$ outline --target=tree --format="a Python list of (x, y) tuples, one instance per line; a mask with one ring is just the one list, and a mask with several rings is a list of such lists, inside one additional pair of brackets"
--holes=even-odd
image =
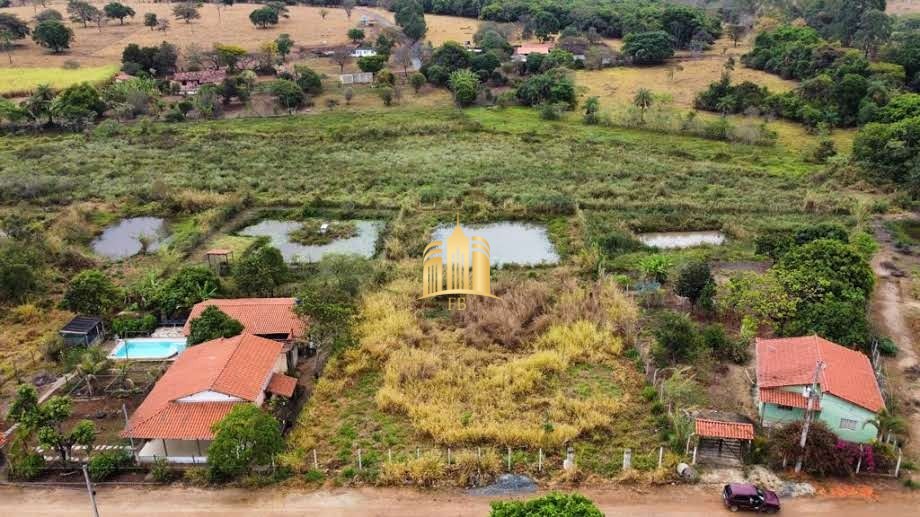
[[(264, 245), (251, 248), (238, 261), (234, 269), (234, 276), (238, 290), (247, 295), (271, 296), (276, 288), (285, 282), (288, 276), (288, 269), (283, 257), (278, 249), (271, 246)], [(302, 96), (304, 92), (295, 83), (291, 83)], [(278, 101), (287, 106), (284, 101)]]
[(274, 9), (270, 7), (262, 7), (251, 12), (249, 16), (251, 22), (256, 26), (263, 29), (271, 25), (277, 25), (279, 21), (278, 12)]
[(557, 18), (550, 12), (541, 10), (536, 15), (534, 19), (534, 33), (540, 41), (544, 42), (551, 39), (552, 35), (559, 31), (559, 23)]
[[(852, 475), (854, 465), (850, 464), (850, 459), (842, 448), (838, 448), (839, 439), (822, 421), (816, 420), (810, 425), (804, 452), (803, 467), (806, 472), (819, 476), (836, 475)], [(790, 459), (797, 458), (802, 452), (800, 445), (803, 421), (796, 421), (775, 429), (769, 435), (770, 453), (774, 463), (780, 464), (784, 458)]]
[(341, 0), (341, 7), (345, 12), (348, 19), (350, 20), (351, 14), (356, 4), (355, 0)]
[(47, 117), (45, 124), (52, 125), (51, 105), (54, 99), (55, 94), (48, 84), (39, 84), (28, 99), (23, 102), (22, 106), (30, 118), (37, 123)]
[(69, 433), (62, 430), (62, 424), (72, 415), (73, 407), (71, 399), (65, 396), (53, 396), (43, 404), (39, 405), (37, 392), (32, 385), (20, 385), (17, 389), (17, 394), (9, 409), (8, 420), (20, 425), (25, 436), (37, 436), (39, 443), (43, 446), (57, 450), (64, 464), (68, 463), (73, 445), (80, 445), (91, 448), (96, 438), (95, 426), (91, 421), (82, 420), (75, 425)]
[(351, 53), (349, 49), (344, 47), (339, 47), (334, 50), (331, 57), (332, 61), (340, 66), (340, 73), (343, 73), (344, 69), (344, 66), (352, 61)]
[(60, 53), (69, 48), (70, 44), (73, 40), (73, 30), (60, 22), (51, 20), (39, 23), (32, 32), (32, 39), (41, 46), (49, 49), (54, 53)]
[(654, 330), (655, 342), (652, 352), (660, 366), (681, 362), (686, 362), (695, 358), (701, 347), (700, 340), (696, 327), (688, 316), (671, 311), (664, 313)]
[(153, 31), (157, 27), (158, 23), (157, 13), (145, 13), (144, 18), (144, 26), (149, 27)]
[(409, 82), (416, 94), (418, 94), (420, 90), (424, 85), (427, 81), (424, 75), (419, 72), (414, 72), (409, 78)]
[(382, 56), (377, 55), (373, 56), (366, 56), (358, 58), (357, 64), (361, 72), (376, 73), (382, 69), (386, 63), (386, 59)]
[(54, 9), (45, 9), (37, 14), (34, 18), (35, 22), (38, 23), (49, 20), (63, 21), (63, 17), (61, 13)]
[(641, 118), (641, 122), (644, 123), (645, 112), (649, 109), (655, 100), (651, 91), (645, 88), (640, 88), (635, 95), (633, 99), (633, 105), (640, 109)]
[(243, 332), (244, 328), (240, 322), (232, 318), (215, 306), (212, 305), (205, 308), (199, 316), (190, 322), (190, 330), (188, 340), (188, 345), (196, 345), (208, 341), (220, 338), (228, 338), (236, 336)]
[(385, 33), (379, 35), (374, 45), (374, 49), (377, 54), (389, 58), (392, 50), (396, 43), (395, 37), (388, 37)]
[(573, 108), (576, 103), (576, 96), (574, 83), (563, 69), (555, 69), (544, 73), (528, 77), (518, 88), (515, 93), (518, 100), (523, 104), (529, 106), (544, 104), (555, 104), (564, 103)]
[(853, 37), (854, 43), (863, 49), (865, 58), (875, 58), (878, 50), (881, 45), (888, 41), (892, 32), (892, 25), (891, 18), (882, 11), (875, 9), (871, 9), (864, 12), (860, 20), (860, 26)]
[(411, 46), (407, 45), (400, 45), (393, 53), (393, 60), (395, 64), (403, 68), (404, 73), (404, 77), (409, 78), (408, 69), (413, 63), (413, 51)]
[[(0, 98), (0, 124), (4, 121), (15, 123), (27, 118), (28, 114), (24, 109), (8, 99)], [(0, 299), (4, 298), (2, 292), (4, 288), (2, 279), (0, 279)], [(3, 277), (2, 266), (0, 264), (0, 277)]]
[(191, 23), (192, 20), (201, 18), (200, 11), (200, 3), (194, 2), (187, 2), (174, 6), (172, 11), (175, 18), (183, 20), (187, 23)]
[(598, 114), (599, 110), (599, 100), (597, 96), (593, 96), (588, 98), (585, 104), (584, 122), (590, 125), (597, 124), (599, 120)]
[(94, 392), (95, 384), (99, 375), (108, 370), (111, 366), (111, 362), (103, 355), (98, 354), (91, 350), (88, 350), (81, 355), (81, 359), (76, 369), (78, 375), (84, 378), (89, 393), (89, 397), (93, 398)]
[(133, 18), (136, 14), (133, 8), (117, 2), (112, 2), (106, 5), (105, 5), (103, 9), (106, 17), (114, 19), (118, 19), (123, 26), (124, 23), (124, 19), (129, 17)]
[(729, 37), (733, 43), (733, 47), (737, 47), (739, 41), (744, 38), (744, 37), (747, 32), (747, 26), (739, 24), (726, 24), (726, 30)]
[(666, 59), (673, 56), (674, 52), (670, 35), (663, 31), (654, 31), (650, 32), (631, 33), (626, 35), (622, 49), (623, 54), (632, 59), (633, 63), (640, 65), (660, 64)]
[[(0, 239), (0, 303), (11, 302), (21, 302), (29, 295), (38, 291), (41, 285), (41, 275), (44, 267), (41, 253), (32, 247), (18, 240), (6, 239)], [(2, 106), (8, 103), (13, 104), (5, 99), (0, 102), (0, 118), (13, 116), (3, 115)], [(22, 114), (17, 116), (26, 116)]]
[[(59, 425), (47, 425), (39, 429), (37, 433), (38, 441), (42, 446), (55, 449), (59, 452), (62, 462), (66, 465), (71, 457), (73, 446), (79, 445), (91, 450), (96, 438), (96, 431), (95, 424), (89, 420), (81, 420), (72, 428), (70, 432), (65, 432), (60, 429)], [(54, 401), (50, 400), (45, 404), (50, 405)]]
[(347, 31), (347, 36), (352, 42), (356, 44), (365, 39), (365, 34), (363, 30), (358, 28), (352, 28)]
[(254, 467), (269, 465), (274, 461), (274, 457), (284, 449), (284, 443), (278, 422), (273, 417), (251, 403), (235, 404), (229, 413), (212, 427), (214, 438), (207, 450), (209, 469), (215, 479), (231, 479), (250, 472)]
[(70, 282), (61, 303), (64, 308), (77, 313), (103, 316), (109, 314), (118, 304), (121, 300), (121, 291), (99, 270), (85, 270), (75, 276)]
[(305, 105), (307, 98), (304, 92), (295, 82), (284, 79), (278, 79), (269, 84), (269, 93), (277, 100), (278, 104), (288, 110), (292, 113)]
[(567, 494), (552, 492), (545, 496), (527, 501), (495, 501), (491, 503), (490, 517), (518, 517), (541, 516), (577, 517), (603, 517), (603, 513), (588, 499), (577, 493)]
[(84, 82), (70, 86), (61, 91), (54, 99), (51, 105), (51, 112), (58, 125), (79, 129), (102, 115), (106, 106), (98, 90), (89, 83)]
[(678, 273), (674, 288), (675, 293), (681, 296), (688, 298), (692, 304), (696, 304), (707, 285), (714, 282), (708, 263), (704, 262), (694, 262), (684, 266)]
[(101, 13), (98, 9), (88, 2), (81, 0), (68, 0), (67, 11), (71, 20), (76, 23), (82, 23), (84, 27), (87, 27), (89, 22), (96, 20)]
[(5, 34), (5, 37), (11, 40), (18, 40), (23, 39), (29, 35), (30, 30), (26, 22), (20, 19), (15, 15), (3, 13), (0, 13), (0, 34)]
[(451, 75), (448, 83), (450, 88), (454, 95), (454, 99), (458, 106), (465, 107), (474, 103), (478, 94), (479, 84), (479, 80), (478, 75), (468, 69), (455, 70)]
[(235, 4), (235, 0), (217, 0), (215, 7), (218, 13), (219, 23), (222, 23), (221, 14), (221, 8), (231, 7)]
[(306, 93), (310, 95), (318, 95), (322, 93), (323, 89), (322, 79), (320, 75), (310, 68), (304, 65), (295, 65), (294, 70), (296, 78), (295, 83)]
[(392, 6), (395, 20), (397, 25), (402, 28), (403, 32), (413, 43), (418, 41), (424, 36), (427, 31), (427, 26), (424, 17), (424, 12), (421, 4), (414, 0), (397, 0)]
[(246, 50), (244, 48), (234, 45), (229, 45), (218, 43), (214, 43), (214, 49), (217, 57), (218, 65), (225, 66), (230, 70), (235, 70), (236, 66), (240, 59), (247, 54)]
[(276, 38), (275, 43), (277, 47), (277, 51), (282, 58), (282, 62), (286, 61), (286, 56), (290, 53), (294, 46), (294, 40), (286, 33), (282, 33)]

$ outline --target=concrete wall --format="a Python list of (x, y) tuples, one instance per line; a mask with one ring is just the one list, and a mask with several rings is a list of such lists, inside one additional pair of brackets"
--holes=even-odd
[[(873, 425), (865, 423), (874, 419), (876, 414), (868, 410), (850, 403), (828, 393), (824, 393), (821, 399), (821, 410), (817, 415), (817, 419), (822, 422), (841, 439), (851, 442), (862, 443), (867, 443), (872, 441), (876, 438), (877, 430)], [(782, 425), (790, 422), (804, 419), (804, 410), (796, 408), (784, 409), (777, 405), (760, 402), (760, 411), (763, 425), (767, 427)], [(847, 429), (840, 426), (843, 418), (856, 421), (855, 429)], [(783, 388), (798, 394), (802, 394), (802, 386)]]

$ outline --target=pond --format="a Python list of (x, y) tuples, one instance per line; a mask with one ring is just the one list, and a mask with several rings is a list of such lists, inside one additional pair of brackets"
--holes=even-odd
[[(491, 256), (491, 266), (496, 267), (506, 264), (529, 265), (543, 265), (559, 263), (559, 256), (549, 239), (546, 227), (537, 224), (507, 221), (477, 225), (460, 225), (467, 237), (480, 236), (487, 240), (490, 246)], [(433, 240), (445, 240), (452, 232), (455, 225), (444, 225), (437, 228), (433, 233)]]
[(638, 237), (645, 245), (663, 249), (677, 249), (703, 245), (719, 245), (723, 244), (725, 240), (725, 236), (722, 232), (716, 231), (682, 231), (678, 232), (660, 232), (639, 234)]
[(111, 259), (117, 260), (133, 256), (142, 251), (141, 237), (145, 236), (149, 239), (147, 251), (152, 252), (157, 250), (167, 237), (166, 225), (163, 219), (154, 217), (137, 217), (120, 220), (122, 221), (105, 229), (102, 234), (92, 242), (91, 247), (95, 253)]
[(379, 235), (383, 225), (382, 221), (360, 220), (354, 221), (358, 234), (353, 237), (336, 240), (324, 245), (304, 245), (294, 242), (290, 239), (289, 234), (302, 226), (303, 222), (275, 220), (264, 220), (238, 232), (239, 235), (253, 237), (269, 237), (271, 245), (279, 249), (286, 261), (317, 262), (326, 254), (334, 253), (357, 254), (367, 258), (373, 257)]

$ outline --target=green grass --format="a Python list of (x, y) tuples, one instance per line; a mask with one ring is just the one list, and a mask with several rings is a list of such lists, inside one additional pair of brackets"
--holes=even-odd
[[(408, 206), (453, 210), (460, 206), (469, 214), (502, 212), (506, 215), (530, 216), (556, 205), (576, 202), (585, 209), (614, 210), (638, 222), (665, 214), (698, 214), (710, 219), (754, 215), (759, 217), (807, 213), (840, 213), (853, 204), (832, 180), (817, 184), (811, 176), (820, 169), (782, 148), (743, 145), (641, 131), (586, 126), (575, 120), (549, 123), (540, 120), (534, 110), (385, 110), (361, 114), (331, 112), (308, 117), (232, 120), (186, 125), (140, 124), (115, 137), (72, 135), (0, 138), (0, 204), (29, 199), (38, 204), (67, 203), (70, 199), (121, 201), (132, 198), (147, 199), (153, 183), (175, 192), (221, 195), (248, 193), (259, 203), (300, 205), (305, 201), (330, 206), (393, 208)], [(433, 195), (423, 204), (419, 197), (422, 190)]]
[(920, 220), (909, 219), (886, 222), (886, 226), (894, 237), (896, 242), (908, 245), (920, 244)]
[(30, 94), (38, 85), (47, 84), (56, 89), (62, 89), (76, 83), (87, 82), (98, 85), (111, 80), (118, 71), (118, 65), (107, 65), (109, 66), (79, 68), (75, 69), (53, 68), (0, 68), (0, 96), (22, 96)]

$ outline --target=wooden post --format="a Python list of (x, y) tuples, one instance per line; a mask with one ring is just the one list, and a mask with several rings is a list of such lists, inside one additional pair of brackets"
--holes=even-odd
[[(132, 455), (134, 458), (135, 463), (138, 463), (138, 456), (133, 439), (133, 437), (129, 437), (129, 439), (132, 451)], [(122, 409), (125, 420), (125, 424), (126, 430), (129, 425), (129, 421), (127, 409), (125, 404), (122, 404)]]
[(658, 462), (658, 466), (659, 470), (662, 466), (663, 460), (663, 447), (662, 445), (659, 449)]
[(631, 469), (631, 459), (632, 453), (630, 448), (624, 449), (623, 460), (622, 471), (626, 471)]
[(899, 447), (898, 452), (898, 457), (895, 468), (894, 475), (896, 478), (898, 477), (902, 459), (902, 451)]
[(318, 461), (316, 449), (314, 447), (313, 452), (313, 457), (314, 469), (317, 470), (318, 470)]
[(477, 459), (481, 459), (481, 447), (477, 447)]
[(359, 470), (363, 470), (362, 457), (361, 450), (360, 447), (357, 451), (358, 468)]
[(541, 447), (538, 451), (538, 471), (542, 473), (542, 462), (543, 456), (542, 449)]
[(388, 463), (392, 463), (392, 450), (390, 447), (388, 450)]
[(450, 465), (451, 463), (451, 450), (449, 446), (447, 449), (447, 465)]
[(417, 455), (417, 459), (420, 458), (420, 449), (417, 447), (416, 451)]
[(692, 465), (695, 465), (696, 463), (697, 456), (698, 444), (695, 444), (694, 446), (692, 460)]
[(511, 452), (511, 446), (507, 447), (507, 459), (508, 471), (511, 472), (512, 463)]
[(863, 447), (861, 444), (859, 447), (859, 455), (855, 472), (856, 472), (856, 474), (860, 473), (862, 461), (863, 451)]
[(165, 439), (161, 439), (164, 451), (164, 456), (169, 457)]

